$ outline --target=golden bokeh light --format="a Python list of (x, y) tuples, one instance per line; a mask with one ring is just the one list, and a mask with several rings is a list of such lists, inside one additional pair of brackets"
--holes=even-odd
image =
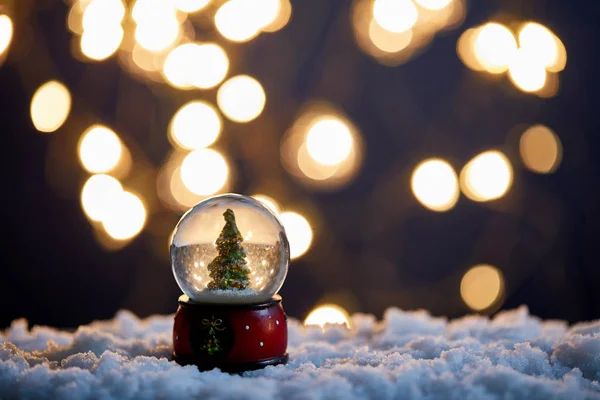
[(305, 143), (303, 143), (298, 150), (297, 157), (297, 165), (301, 172), (308, 178), (317, 181), (324, 181), (335, 176), (336, 172), (340, 169), (339, 164), (327, 165), (317, 162), (310, 154)]
[(4, 14), (0, 14), (0, 56), (4, 53), (10, 44), (12, 39), (13, 33), (13, 25), (12, 21), (9, 16)]
[(266, 95), (262, 86), (256, 79), (247, 75), (239, 75), (229, 79), (221, 85), (217, 93), (217, 102), (222, 113), (229, 119), (235, 122), (245, 123), (253, 120), (261, 114), (265, 106), (266, 99)]
[(109, 206), (112, 202), (123, 190), (121, 183), (113, 177), (105, 174), (98, 174), (92, 176), (87, 180), (82, 189), (80, 199), (83, 210), (90, 220), (98, 222), (103, 220), (109, 210)]
[(455, 171), (449, 163), (440, 159), (429, 159), (418, 165), (413, 173), (411, 181), (411, 187), (414, 195), (421, 204), (429, 209), (440, 212), (449, 210), (454, 207), (459, 197), (459, 192), (458, 179)]
[(168, 14), (158, 18), (148, 21), (144, 20), (144, 22), (138, 24), (135, 30), (135, 39), (137, 43), (146, 49), (155, 52), (164, 51), (173, 45), (178, 39), (180, 35), (180, 26), (179, 22), (175, 16)]
[(198, 149), (188, 154), (184, 159), (181, 166), (181, 177), (182, 181), (189, 191), (195, 194), (204, 196), (213, 195), (222, 189), (225, 185), (229, 176), (229, 168), (223, 156), (213, 149)]
[(543, 89), (547, 78), (547, 73), (545, 68), (540, 59), (538, 59), (534, 53), (530, 53), (524, 49), (519, 49), (510, 64), (509, 69), (509, 75), (512, 82), (521, 90), (525, 92), (535, 92)]
[(67, 87), (61, 83), (53, 80), (46, 83), (39, 87), (32, 98), (30, 109), (31, 119), (36, 129), (41, 132), (53, 132), (60, 128), (68, 117), (71, 107), (71, 95)]
[(495, 267), (488, 265), (479, 265), (470, 269), (463, 277), (460, 286), (460, 290), (461, 296), (466, 305), (473, 310), (478, 311), (484, 310), (494, 305), (501, 297), (503, 293), (504, 283), (502, 273)]
[(309, 129), (306, 136), (306, 147), (309, 154), (314, 160), (323, 165), (335, 165), (339, 164), (348, 158), (353, 146), (353, 140), (352, 135), (348, 126), (343, 120), (331, 116), (316, 121)]
[(442, 10), (451, 4), (453, 0), (415, 0), (416, 3), (420, 6), (426, 9), (436, 11)]
[(559, 51), (558, 38), (546, 27), (538, 23), (528, 22), (520, 29), (518, 36), (520, 48), (525, 50), (527, 52), (546, 68), (550, 68), (555, 67), (559, 61)]
[(254, 8), (254, 2), (243, 0), (229, 0), (219, 7), (214, 17), (215, 27), (224, 38), (234, 42), (245, 42), (250, 40), (257, 36), (261, 30), (263, 22), (257, 13), (258, 10)]
[(476, 39), (478, 35), (480, 28), (472, 28), (466, 30), (460, 37), (457, 43), (457, 53), (464, 64), (469, 68), (475, 71), (484, 71), (484, 68), (478, 60), (476, 56), (474, 48)]
[(126, 13), (125, 6), (121, 0), (93, 0), (86, 4), (83, 12), (82, 23), (84, 31), (91, 30), (101, 31), (111, 26), (120, 26)]
[(175, 5), (177, 9), (183, 12), (190, 13), (196, 12), (201, 10), (209, 4), (211, 0), (175, 0)]
[(251, 197), (260, 202), (268, 208), (276, 215), (278, 215), (280, 211), (280, 207), (278, 203), (272, 197), (262, 194), (255, 194), (257, 195), (252, 195)]
[(463, 192), (470, 200), (482, 202), (501, 198), (506, 194), (513, 182), (513, 172), (512, 167), (507, 157), (499, 151), (493, 150), (481, 153), (468, 162), (460, 173), (460, 184)]
[(382, 51), (389, 53), (396, 53), (406, 48), (410, 45), (413, 35), (412, 29), (409, 29), (402, 32), (391, 32), (383, 28), (373, 19), (372, 19), (369, 25), (369, 29), (368, 33), (370, 39), (375, 46)]
[(412, 0), (375, 0), (373, 4), (373, 17), (378, 24), (385, 30), (396, 33), (403, 32), (412, 28), (417, 22), (419, 13)]
[[(173, 0), (136, 0), (132, 7), (131, 14), (132, 18), (136, 24), (152, 23), (163, 18), (169, 18), (177, 15), (176, 5)], [(185, 0), (177, 0), (182, 2)]]
[(535, 125), (526, 130), (521, 137), (519, 146), (521, 158), (528, 169), (534, 172), (543, 174), (554, 172), (558, 167), (562, 159), (562, 146), (559, 138), (551, 129), (543, 125)]
[(163, 74), (166, 80), (173, 86), (177, 88), (190, 88), (194, 87), (202, 89), (206, 89), (211, 88), (219, 84), (226, 77), (229, 67), (229, 60), (224, 50), (216, 44), (210, 43), (201, 44), (191, 43), (187, 43), (179, 46), (172, 50), (167, 57), (164, 63), (163, 70)]
[(504, 25), (497, 23), (488, 23), (477, 31), (477, 35), (474, 41), (474, 48), (475, 56), (480, 65), (489, 73), (501, 73), (506, 71), (515, 57), (517, 50), (517, 42), (512, 32)]
[(128, 240), (138, 235), (142, 230), (145, 224), (147, 216), (146, 207), (140, 198), (134, 194), (126, 191), (122, 191), (113, 197), (109, 203), (102, 221), (103, 226), (108, 235), (115, 240)]
[(292, 8), (290, 0), (279, 0), (278, 8), (276, 18), (269, 23), (260, 29), (264, 32), (275, 32), (285, 27), (289, 21), (291, 17), (292, 12)]
[(311, 311), (304, 321), (305, 326), (315, 325), (324, 328), (326, 324), (331, 324), (344, 325), (348, 328), (350, 328), (350, 318), (348, 312), (338, 305), (332, 304), (326, 304), (317, 307)]
[(192, 150), (202, 148), (209, 146), (215, 142), (219, 136), (222, 128), (222, 124), (221, 119), (214, 107), (207, 103), (202, 101), (193, 101), (186, 104), (179, 109), (174, 116), (170, 124), (170, 136), (177, 145), (183, 149)]
[(114, 54), (118, 49), (123, 39), (124, 33), (123, 28), (119, 25), (108, 25), (101, 28), (88, 29), (83, 32), (80, 44), (82, 53), (90, 59), (98, 61), (104, 60)]
[(290, 255), (291, 259), (295, 259), (303, 255), (307, 252), (311, 245), (313, 237), (312, 229), (306, 218), (295, 212), (288, 211), (282, 213), (279, 215), (281, 222), (285, 228), (285, 232), (289, 241), (290, 247)]
[(93, 125), (83, 133), (79, 143), (79, 155), (80, 161), (85, 169), (92, 173), (104, 173), (113, 170), (119, 163), (123, 150), (121, 141), (115, 132), (104, 126), (100, 125)]

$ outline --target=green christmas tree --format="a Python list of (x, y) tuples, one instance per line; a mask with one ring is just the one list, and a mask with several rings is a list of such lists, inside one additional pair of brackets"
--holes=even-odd
[(218, 254), (208, 266), (209, 275), (212, 280), (208, 284), (208, 288), (212, 290), (228, 290), (235, 289), (240, 290), (248, 288), (249, 284), (249, 275), (250, 271), (247, 266), (246, 257), (247, 253), (241, 245), (243, 238), (237, 227), (234, 213), (231, 209), (227, 209), (223, 215), (226, 222), (216, 243)]

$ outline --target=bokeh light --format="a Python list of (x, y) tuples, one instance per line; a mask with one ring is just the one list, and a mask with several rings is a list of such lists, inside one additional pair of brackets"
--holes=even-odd
[(397, 33), (405, 31), (412, 28), (416, 24), (418, 17), (418, 11), (412, 0), (375, 0), (373, 4), (373, 17), (378, 24), (383, 28), (388, 31)]
[(517, 50), (517, 42), (512, 32), (504, 25), (497, 23), (488, 23), (478, 30), (474, 43), (475, 56), (482, 67), (487, 71), (491, 73), (501, 73), (507, 70), (515, 57)]
[(480, 311), (491, 307), (499, 300), (503, 293), (504, 282), (501, 272), (495, 267), (488, 265), (478, 265), (469, 270), (462, 279), (460, 286), (461, 297), (468, 307), (476, 311)]
[(83, 12), (82, 23), (84, 31), (89, 30), (101, 31), (107, 28), (107, 27), (120, 26), (126, 13), (125, 6), (121, 0), (92, 0), (86, 4)]
[(307, 252), (311, 245), (313, 237), (312, 229), (307, 219), (295, 212), (287, 211), (279, 215), (281, 222), (285, 229), (286, 234), (290, 244), (290, 255), (291, 259), (295, 259), (303, 255)]
[(429, 209), (440, 212), (449, 210), (454, 207), (459, 197), (459, 192), (458, 179), (455, 171), (449, 163), (440, 159), (431, 159), (425, 161), (418, 165), (413, 173), (411, 181), (411, 186), (413, 193), (419, 202)]
[(82, 53), (89, 58), (93, 60), (100, 61), (109, 57), (117, 51), (123, 39), (124, 33), (123, 28), (119, 25), (108, 25), (102, 28), (97, 28), (85, 30), (82, 35), (80, 44)]
[(135, 30), (135, 38), (136, 42), (146, 49), (154, 52), (158, 52), (166, 50), (176, 42), (180, 34), (180, 26), (179, 22), (175, 16), (167, 14), (153, 20), (143, 22), (138, 24)]
[(453, 0), (415, 0), (416, 3), (420, 6), (426, 9), (436, 11), (441, 10), (451, 4)]
[(186, 104), (179, 109), (174, 116), (171, 122), (169, 131), (171, 137), (176, 144), (183, 149), (192, 150), (207, 147), (214, 143), (218, 138), (222, 128), (222, 124), (221, 119), (214, 107), (207, 103), (202, 101), (193, 101)]
[(0, 55), (3, 54), (10, 44), (12, 39), (13, 33), (13, 26), (12, 21), (9, 16), (4, 14), (0, 14)]
[(524, 49), (519, 49), (511, 62), (509, 69), (509, 75), (512, 82), (521, 90), (525, 92), (535, 92), (541, 90), (544, 86), (546, 82), (547, 74), (546, 70), (541, 60), (533, 53), (528, 52)]
[(202, 89), (206, 89), (211, 88), (219, 84), (226, 77), (229, 67), (229, 60), (224, 50), (218, 45), (211, 43), (198, 44), (194, 43), (187, 43), (179, 46), (172, 50), (167, 57), (164, 63), (163, 70), (163, 74), (166, 80), (173, 86), (177, 88), (190, 88), (194, 87)]
[(145, 225), (147, 214), (146, 207), (140, 198), (134, 194), (126, 191), (123, 191), (111, 198), (102, 220), (103, 227), (110, 237), (116, 240), (127, 240), (132, 238), (139, 234)]
[(505, 195), (512, 184), (513, 180), (513, 171), (510, 163), (506, 156), (499, 151), (493, 150), (481, 153), (468, 162), (461, 172), (460, 179), (460, 183), (462, 191), (469, 199), (482, 202), (497, 199)]
[[(136, 0), (132, 7), (131, 14), (132, 18), (136, 24), (145, 24), (147, 23), (152, 24), (153, 22), (163, 18), (170, 18), (177, 15), (176, 3), (172, 0)], [(183, 2), (185, 0), (175, 0)]]
[(475, 53), (474, 46), (475, 48), (475, 41), (478, 36), (480, 28), (471, 28), (462, 33), (457, 43), (457, 53), (464, 64), (469, 68), (475, 71), (484, 71), (484, 68), (479, 61)]
[(518, 36), (520, 48), (523, 49), (533, 57), (546, 68), (556, 68), (560, 61), (559, 59), (564, 58), (558, 53), (565, 48), (559, 46), (559, 39), (546, 27), (538, 23), (528, 22), (520, 29)]
[(543, 125), (535, 125), (526, 130), (521, 137), (519, 147), (522, 160), (526, 167), (533, 172), (545, 174), (555, 171), (558, 167), (562, 159), (562, 146), (559, 138), (551, 129)]
[(318, 120), (310, 127), (306, 136), (306, 144), (307, 150), (311, 157), (319, 163), (326, 165), (336, 165), (347, 159), (352, 149), (353, 143), (352, 135), (348, 126), (344, 121), (333, 117)]
[(209, 4), (211, 0), (175, 0), (175, 5), (177, 9), (183, 12), (190, 13), (196, 12), (201, 10)]
[(100, 125), (94, 125), (89, 128), (83, 133), (79, 143), (79, 158), (84, 168), (88, 171), (94, 173), (104, 173), (113, 170), (118, 164), (123, 153), (122, 144), (115, 132), (104, 126)]
[(221, 35), (228, 40), (235, 42), (245, 42), (251, 40), (259, 34), (263, 25), (261, 19), (256, 17), (259, 10), (254, 8), (254, 2), (243, 0), (229, 0), (219, 7), (214, 18), (215, 26)]
[(350, 318), (346, 310), (339, 306), (334, 304), (326, 304), (317, 307), (310, 312), (304, 321), (304, 325), (308, 326), (311, 325), (316, 325), (322, 328), (327, 324), (333, 324), (344, 325), (348, 328), (350, 328)]
[(280, 211), (280, 207), (276, 200), (269, 196), (262, 194), (256, 194), (251, 196), (253, 198), (257, 200), (271, 210), (274, 214), (278, 215)]
[(206, 196), (215, 194), (225, 186), (229, 175), (229, 168), (223, 156), (213, 149), (198, 149), (188, 154), (183, 161), (181, 167), (181, 178), (185, 186), (194, 194)]
[(217, 102), (222, 113), (230, 120), (241, 123), (248, 122), (256, 118), (260, 115), (264, 108), (266, 100), (266, 96), (261, 84), (255, 79), (247, 75), (238, 75), (227, 80), (219, 89), (217, 95)]
[(53, 132), (60, 128), (68, 117), (71, 107), (71, 95), (68, 89), (62, 83), (53, 80), (45, 83), (37, 89), (32, 98), (30, 110), (32, 121), (36, 129), (41, 132)]
[(98, 174), (92, 176), (87, 180), (82, 189), (80, 199), (83, 210), (90, 220), (99, 222), (103, 220), (107, 214), (110, 205), (115, 197), (123, 191), (122, 185), (118, 180), (111, 176), (103, 174)]
[(278, 8), (276, 17), (269, 23), (260, 29), (264, 32), (275, 32), (285, 27), (289, 21), (291, 17), (292, 11), (292, 6), (290, 0), (279, 0)]
[(404, 49), (410, 45), (413, 35), (412, 28), (402, 32), (391, 32), (383, 28), (373, 19), (370, 21), (368, 34), (370, 39), (375, 46), (382, 51), (389, 53), (395, 53)]

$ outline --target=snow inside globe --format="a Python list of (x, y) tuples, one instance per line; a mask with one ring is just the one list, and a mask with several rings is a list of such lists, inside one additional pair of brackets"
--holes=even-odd
[(234, 194), (227, 194), (209, 198), (197, 204), (181, 218), (173, 233), (170, 249), (171, 264), (174, 276), (181, 289), (194, 303), (248, 304), (265, 302), (278, 292), (286, 277), (290, 257), (289, 244), (283, 227), (276, 215), (260, 202), (245, 196)]

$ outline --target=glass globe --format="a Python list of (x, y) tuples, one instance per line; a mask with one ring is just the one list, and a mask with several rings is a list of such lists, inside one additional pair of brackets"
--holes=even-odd
[(206, 303), (250, 304), (263, 302), (269, 299), (280, 290), (287, 273), (290, 256), (289, 245), (284, 229), (280, 221), (270, 210), (257, 200), (237, 194), (227, 194), (209, 198), (197, 204), (184, 215), (175, 228), (171, 242), (170, 251), (173, 274), (180, 288), (193, 302)]

